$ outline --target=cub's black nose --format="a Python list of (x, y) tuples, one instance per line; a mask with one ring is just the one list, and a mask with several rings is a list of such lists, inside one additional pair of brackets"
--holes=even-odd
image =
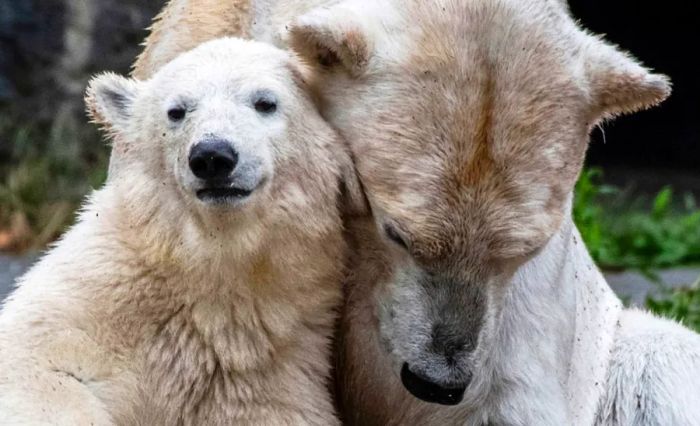
[(205, 140), (194, 145), (191, 150), (189, 156), (189, 166), (194, 175), (200, 179), (209, 180), (223, 179), (229, 176), (235, 168), (238, 161), (238, 155), (229, 143), (221, 140)]
[(404, 363), (401, 372), (401, 379), (404, 386), (411, 394), (417, 398), (427, 402), (445, 405), (456, 405), (461, 402), (468, 383), (461, 387), (453, 388), (446, 388), (429, 381), (424, 378), (417, 375), (410, 370), (408, 364)]

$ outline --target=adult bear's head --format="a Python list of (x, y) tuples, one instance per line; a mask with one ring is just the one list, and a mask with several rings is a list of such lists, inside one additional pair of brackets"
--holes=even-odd
[(577, 27), (560, 0), (386, 0), (346, 0), (328, 8), (317, 9), (297, 19), (290, 31), (290, 45), (314, 67), (314, 82), (325, 116), (349, 142), (378, 229), (391, 253), (391, 277), (376, 286), (377, 314), (381, 336), (406, 386), (417, 396), (434, 402), (457, 403), (466, 387), (471, 398), (483, 392), (489, 383), (488, 357), (499, 329), (500, 308), (505, 290), (514, 272), (548, 242), (566, 214), (569, 198), (583, 162), (591, 129), (604, 119), (654, 105), (667, 97), (671, 89), (665, 76), (652, 74), (623, 52)]

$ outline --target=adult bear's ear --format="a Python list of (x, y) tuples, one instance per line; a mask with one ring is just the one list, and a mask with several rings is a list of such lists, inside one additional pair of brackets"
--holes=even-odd
[(133, 105), (139, 90), (140, 83), (134, 79), (130, 79), (111, 73), (104, 73), (93, 78), (89, 83), (85, 98), (88, 113), (93, 121), (107, 128), (110, 132), (118, 134), (125, 132), (132, 114)]
[(592, 103), (593, 112), (599, 119), (634, 112), (655, 106), (667, 98), (671, 92), (670, 80), (665, 75), (652, 73), (629, 55), (608, 44), (597, 38), (593, 38), (592, 42), (588, 47), (585, 57), (585, 67)]
[(371, 57), (373, 49), (373, 41), (367, 26), (367, 21), (360, 18), (354, 10), (342, 4), (329, 8), (322, 8), (316, 9), (296, 19), (291, 25), (289, 31), (289, 44), (298, 54), (313, 66), (318, 66), (327, 70), (344, 69), (352, 76), (357, 77), (365, 71)]

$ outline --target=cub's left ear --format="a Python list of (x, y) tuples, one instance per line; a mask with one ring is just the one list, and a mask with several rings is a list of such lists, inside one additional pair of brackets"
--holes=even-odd
[(366, 21), (361, 19), (356, 12), (345, 5), (341, 4), (330, 8), (318, 8), (298, 18), (291, 26), (289, 32), (289, 43), (293, 50), (313, 66), (328, 70), (344, 70), (354, 77), (360, 76), (366, 69), (373, 51), (372, 39)]
[(635, 112), (655, 106), (667, 98), (671, 92), (671, 82), (665, 75), (652, 73), (629, 55), (597, 39), (589, 51), (586, 66), (595, 113), (600, 116), (605, 117)]
[(363, 186), (360, 180), (351, 155), (347, 152), (339, 153), (341, 172), (341, 206), (344, 217), (355, 217), (368, 215), (370, 212), (369, 204), (365, 194)]
[(120, 76), (113, 73), (104, 73), (93, 78), (89, 83), (85, 98), (88, 113), (94, 122), (103, 125), (110, 131), (116, 133), (121, 133), (126, 130), (126, 127), (131, 117), (133, 104), (138, 92), (140, 85), (138, 81)]

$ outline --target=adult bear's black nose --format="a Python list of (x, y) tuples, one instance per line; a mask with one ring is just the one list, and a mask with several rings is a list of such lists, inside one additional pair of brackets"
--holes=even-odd
[(202, 141), (194, 145), (191, 150), (189, 156), (189, 166), (194, 175), (199, 178), (205, 180), (212, 180), (223, 179), (229, 176), (235, 168), (238, 161), (238, 156), (232, 147), (231, 144), (222, 140), (214, 139)]
[(461, 402), (467, 386), (468, 386), (470, 379), (465, 384), (455, 387), (444, 387), (430, 381), (425, 378), (414, 373), (410, 370), (408, 364), (404, 363), (400, 374), (403, 385), (413, 396), (427, 402), (445, 405), (456, 405)]

